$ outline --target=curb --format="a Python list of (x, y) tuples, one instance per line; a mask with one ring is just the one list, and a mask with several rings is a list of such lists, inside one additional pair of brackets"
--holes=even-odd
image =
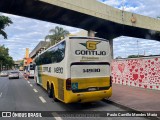
[[(121, 104), (114, 101), (108, 100), (109, 99), (104, 99), (103, 101), (116, 106), (125, 110), (129, 112), (135, 112), (140, 114), (141, 113), (145, 113), (148, 111), (142, 111), (142, 112), (132, 108), (126, 106)], [(145, 116), (147, 117), (143, 117), (151, 120), (160, 120), (160, 117), (154, 117), (156, 116), (151, 117), (149, 116)], [(152, 111), (151, 110), (151, 112), (152, 112)], [(154, 112), (154, 111), (153, 110), (153, 112)]]

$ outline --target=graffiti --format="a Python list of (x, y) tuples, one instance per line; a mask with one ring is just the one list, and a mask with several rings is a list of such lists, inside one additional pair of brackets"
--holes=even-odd
[(118, 68), (122, 74), (123, 70), (124, 72), (125, 64), (123, 63), (118, 65)]
[(112, 63), (112, 69), (113, 83), (121, 84), (126, 85), (132, 86), (145, 88), (152, 89), (160, 90), (160, 57), (156, 57), (158, 58), (145, 58), (133, 59), (115, 60)]

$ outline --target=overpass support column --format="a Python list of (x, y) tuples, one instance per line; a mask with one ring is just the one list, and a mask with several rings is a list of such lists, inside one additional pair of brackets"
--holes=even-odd
[(88, 36), (91, 37), (95, 37), (95, 31), (89, 30), (88, 32)]
[(109, 40), (110, 47), (111, 55), (112, 60), (114, 58), (113, 51), (113, 39), (111, 40)]

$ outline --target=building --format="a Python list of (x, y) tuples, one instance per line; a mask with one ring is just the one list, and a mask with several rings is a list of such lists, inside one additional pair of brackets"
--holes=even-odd
[(29, 48), (26, 48), (26, 50), (24, 60), (24, 66), (23, 64), (24, 68), (29, 64), (33, 62), (32, 58), (29, 57)]
[(49, 44), (49, 42), (45, 41), (40, 41), (38, 44), (32, 51), (29, 55), (29, 57), (33, 59), (34, 62), (35, 57), (44, 50), (46, 49)]

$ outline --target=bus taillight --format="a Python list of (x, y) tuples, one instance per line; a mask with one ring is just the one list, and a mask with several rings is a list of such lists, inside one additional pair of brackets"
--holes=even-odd
[(112, 86), (112, 76), (110, 76), (110, 86)]
[(68, 78), (66, 81), (66, 90), (71, 90), (71, 78)]

